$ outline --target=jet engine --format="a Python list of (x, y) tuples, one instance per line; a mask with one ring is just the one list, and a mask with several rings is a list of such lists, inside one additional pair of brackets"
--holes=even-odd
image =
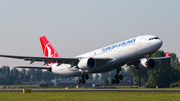
[(88, 70), (94, 68), (96, 66), (96, 62), (95, 59), (91, 58), (84, 58), (80, 60), (77, 66), (81, 69), (84, 70)]
[(140, 61), (140, 62), (137, 67), (138, 69), (143, 70), (149, 70), (154, 68), (156, 64), (154, 60), (152, 59), (143, 59), (141, 60)]

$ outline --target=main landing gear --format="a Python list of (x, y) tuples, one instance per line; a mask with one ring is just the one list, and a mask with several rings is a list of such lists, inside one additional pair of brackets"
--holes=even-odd
[(82, 84), (80, 83), (84, 84), (87, 82), (85, 81), (89, 79), (89, 75), (85, 74), (86, 75), (82, 75), (81, 79), (78, 79), (77, 82), (78, 84)]
[(119, 74), (121, 70), (122, 69), (117, 69), (116, 74), (114, 77), (115, 78), (111, 80), (111, 84), (116, 84), (114, 83), (119, 84), (121, 79), (122, 81), (123, 79), (123, 75), (119, 75)]

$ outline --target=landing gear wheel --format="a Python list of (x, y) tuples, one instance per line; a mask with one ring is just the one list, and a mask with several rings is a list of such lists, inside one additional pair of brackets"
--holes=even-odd
[(81, 80), (83, 85), (84, 84), (86, 83), (86, 80), (84, 79)]
[(118, 75), (116, 75), (114, 77), (116, 81), (118, 79)]
[(116, 79), (116, 84), (119, 84), (120, 82), (120, 80), (118, 79)]
[(87, 74), (83, 77), (87, 80), (89, 79), (89, 76)]
[(81, 84), (81, 79), (78, 79), (77, 82), (79, 84)]
[(119, 79), (122, 80), (123, 80), (123, 75), (119, 75)]
[(120, 69), (117, 69), (115, 77), (114, 75), (114, 79), (112, 79), (111, 83), (114, 84), (114, 83), (119, 84), (121, 82), (119, 81), (123, 79), (123, 77), (124, 76), (120, 75), (119, 74), (121, 70), (121, 68), (119, 68)]
[(116, 80), (115, 82), (115, 79), (112, 79), (111, 82), (111, 84), (115, 84)]

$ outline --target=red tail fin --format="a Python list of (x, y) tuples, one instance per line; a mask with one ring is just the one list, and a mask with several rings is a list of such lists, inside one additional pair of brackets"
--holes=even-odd
[(40, 37), (40, 40), (42, 47), (43, 52), (45, 57), (60, 57), (49, 41), (47, 39), (45, 36), (41, 36), (43, 37)]

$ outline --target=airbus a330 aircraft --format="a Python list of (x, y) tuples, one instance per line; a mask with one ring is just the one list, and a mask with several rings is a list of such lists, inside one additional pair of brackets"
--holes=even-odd
[(167, 52), (166, 57), (164, 57), (150, 58), (151, 54), (155, 52), (161, 47), (163, 42), (162, 41), (159, 37), (152, 35), (143, 35), (145, 36), (140, 36), (123, 41), (112, 45), (95, 50), (75, 57), (70, 58), (66, 58), (60, 57), (49, 41), (47, 40), (45, 36), (40, 37), (40, 40), (45, 57), (22, 56), (6, 55), (0, 55), (0, 57), (6, 57), (10, 58), (23, 59), (26, 61), (30, 61), (30, 65), (31, 64), (36, 61), (40, 62), (44, 62), (44, 65), (47, 65), (47, 67), (42, 67), (22, 66), (18, 66), (14, 68), (25, 68), (44, 69), (48, 70), (53, 73), (64, 76), (72, 77), (81, 76), (81, 79), (78, 79), (77, 82), (79, 84), (85, 84), (89, 77), (88, 74), (95, 73), (103, 73), (108, 71), (115, 70), (117, 71), (114, 78), (111, 81), (112, 84), (119, 84), (123, 77), (120, 73), (122, 66), (127, 65), (125, 66), (133, 65), (137, 67), (137, 69), (142, 70), (149, 70), (154, 68), (156, 64), (154, 60), (157, 59), (161, 59), (170, 58), (169, 52)]

